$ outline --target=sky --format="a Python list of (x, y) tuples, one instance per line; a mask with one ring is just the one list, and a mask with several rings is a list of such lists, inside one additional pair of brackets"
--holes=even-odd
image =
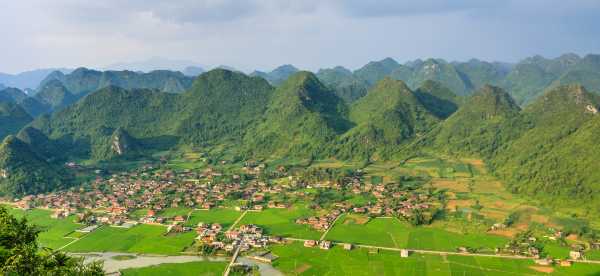
[(14, 73), (39, 68), (76, 67), (105, 68), (113, 64), (162, 59), (174, 60), (177, 64), (191, 63), (208, 67), (227, 65), (244, 71), (269, 70), (282, 64), (292, 64), (302, 69), (312, 70), (340, 65), (355, 69), (371, 61), (391, 57), (400, 62), (431, 57), (462, 61), (474, 58), (485, 60), (513, 62), (537, 54), (552, 58), (567, 52), (581, 54), (600, 53), (600, 0), (421, 0), (417, 1), (387, 0), (120, 0), (20, 0), (16, 1), (3, 1), (0, 11), (0, 72)]

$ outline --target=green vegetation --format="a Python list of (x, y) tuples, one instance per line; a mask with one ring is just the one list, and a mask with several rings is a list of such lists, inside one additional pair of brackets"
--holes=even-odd
[(164, 264), (141, 268), (124, 269), (120, 271), (124, 276), (146, 275), (151, 276), (166, 276), (170, 275), (177, 276), (195, 276), (199, 275), (210, 276), (217, 276), (222, 274), (228, 264), (224, 262), (190, 262), (188, 263)]
[[(83, 225), (74, 222), (75, 216), (71, 216), (61, 219), (57, 219), (51, 218), (52, 211), (40, 209), (34, 209), (26, 211), (19, 209), (8, 208), (8, 212), (12, 215), (18, 218), (26, 218), (28, 222), (36, 226), (41, 231), (38, 236), (38, 241), (40, 246), (55, 249), (57, 249), (73, 241), (73, 235), (75, 230), (83, 227)], [(72, 238), (66, 238), (66, 236), (70, 237)]]
[(200, 222), (207, 223), (218, 223), (222, 225), (226, 229), (232, 225), (242, 214), (242, 212), (236, 211), (231, 209), (223, 208), (215, 208), (217, 209), (205, 210), (197, 210), (192, 212), (190, 217), (186, 223), (188, 225), (194, 227)]
[(37, 193), (60, 188), (64, 188), (59, 171), (59, 169), (55, 168), (31, 150), (29, 146), (14, 136), (8, 136), (0, 145), (0, 195), (11, 195), (9, 196)]
[(322, 233), (312, 229), (307, 225), (296, 224), (295, 221), (298, 218), (307, 217), (315, 214), (314, 212), (305, 205), (298, 204), (286, 209), (269, 209), (259, 212), (248, 212), (244, 218), (239, 223), (240, 225), (247, 224), (254, 224), (264, 228), (267, 235), (273, 235), (285, 237), (290, 237), (308, 239), (318, 239)]
[[(383, 251), (376, 253), (371, 253), (366, 249), (356, 249), (347, 251), (338, 246), (326, 251), (316, 248), (304, 248), (299, 242), (288, 245), (272, 247), (273, 253), (281, 257), (274, 262), (274, 266), (285, 274), (294, 275), (423, 275), (527, 275), (546, 275), (542, 272), (534, 270), (536, 266), (531, 260), (465, 256), (448, 256), (412, 254), (407, 258), (401, 258), (399, 252)], [(551, 267), (554, 275), (591, 275), (600, 272), (600, 267), (594, 265), (577, 263), (572, 267)]]
[(0, 273), (7, 275), (103, 275), (102, 266), (97, 263), (93, 263), (85, 265), (81, 259), (69, 257), (63, 253), (49, 250), (39, 250), (37, 242), (38, 235), (40, 231), (35, 225), (31, 225), (26, 218), (18, 219), (8, 213), (6, 208), (0, 206)]
[(462, 234), (450, 232), (433, 226), (429, 227), (414, 227), (405, 222), (392, 218), (378, 218), (369, 220), (367, 223), (356, 223), (355, 220), (347, 220), (342, 217), (334, 226), (325, 239), (340, 242), (345, 242), (386, 247), (450, 251), (455, 251), (460, 247), (467, 247), (489, 252), (493, 252), (494, 248), (501, 247), (507, 242), (506, 238), (490, 235), (475, 233)]
[(153, 254), (176, 255), (183, 251), (187, 246), (191, 245), (196, 233), (191, 232), (180, 234), (170, 234), (166, 235), (167, 228), (163, 226), (143, 225), (139, 225), (128, 229), (115, 227), (104, 226), (85, 236), (76, 242), (66, 247), (64, 250), (70, 252), (124, 252)]
[(16, 134), (21, 128), (27, 124), (32, 121), (32, 117), (20, 106), (14, 103), (10, 102), (4, 102), (0, 101), (0, 139), (4, 139), (6, 136)]

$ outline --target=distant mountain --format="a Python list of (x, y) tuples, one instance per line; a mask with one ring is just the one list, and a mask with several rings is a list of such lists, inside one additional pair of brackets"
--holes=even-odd
[(49, 106), (32, 97), (29, 96), (22, 91), (16, 88), (7, 88), (0, 91), (0, 102), (7, 102), (16, 104), (23, 108), (27, 113), (33, 117), (36, 117), (41, 114), (49, 111)]
[(255, 71), (250, 74), (250, 76), (255, 76), (263, 78), (267, 80), (271, 84), (277, 86), (286, 80), (292, 75), (299, 71), (297, 68), (292, 65), (287, 64), (280, 66), (268, 73), (263, 72), (259, 71)]
[(472, 59), (467, 62), (456, 62), (452, 63), (456, 69), (465, 81), (468, 88), (476, 90), (486, 85), (487, 84), (496, 86), (500, 86), (508, 74), (511, 70), (512, 66), (511, 64), (496, 62), (487, 62), (476, 59)]
[(192, 77), (195, 77), (205, 72), (206, 71), (202, 68), (197, 66), (187, 66), (182, 72), (184, 75)]
[(158, 57), (154, 57), (149, 59), (145, 60), (130, 62), (124, 62), (112, 64), (102, 68), (102, 70), (121, 71), (127, 71), (142, 72), (147, 73), (152, 71), (161, 70), (179, 71), (189, 76), (196, 76), (197, 74), (188, 75), (186, 71), (190, 67), (195, 73), (199, 67), (202, 71), (202, 67), (197, 63), (192, 61), (182, 60), (175, 60), (164, 58)]
[(369, 85), (367, 82), (358, 78), (349, 70), (343, 67), (339, 66), (331, 69), (320, 69), (316, 75), (322, 83), (334, 90), (338, 96), (348, 103), (351, 103), (360, 98), (366, 95)]
[(31, 116), (20, 106), (13, 102), (0, 101), (0, 139), (3, 139), (7, 136), (11, 134), (15, 134), (24, 126), (33, 120)]
[(57, 68), (55, 69), (41, 69), (30, 71), (20, 73), (15, 75), (11, 74), (0, 73), (0, 83), (7, 87), (13, 87), (18, 88), (22, 90), (27, 89), (34, 89), (38, 87), (41, 81), (45, 78), (51, 73), (55, 71), (59, 71), (65, 73), (71, 72), (71, 69), (61, 68)]
[(367, 83), (371, 86), (381, 80), (385, 77), (390, 75), (394, 70), (398, 69), (401, 65), (391, 58), (386, 58), (382, 60), (370, 62), (361, 68), (354, 71), (354, 75), (361, 80), (365, 81)]
[(49, 109), (54, 111), (62, 109), (75, 102), (78, 98), (70, 92), (67, 89), (62, 83), (62, 82), (56, 79), (51, 79), (53, 80), (46, 81), (35, 96), (35, 99), (49, 107)]
[(515, 66), (506, 77), (503, 82), (502, 86), (509, 90), (519, 104), (527, 104), (542, 94), (545, 89), (554, 81), (570, 70), (582, 60), (577, 55), (571, 54), (567, 54), (554, 59), (547, 59), (540, 56), (536, 56), (525, 59), (517, 64)]

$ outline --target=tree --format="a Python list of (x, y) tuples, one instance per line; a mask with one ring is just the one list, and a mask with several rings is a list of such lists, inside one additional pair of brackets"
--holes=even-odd
[(6, 208), (0, 206), (0, 274), (9, 275), (104, 275), (101, 263), (94, 262), (86, 265), (81, 258), (72, 258), (59, 251), (53, 251), (46, 248), (40, 249), (37, 242), (37, 238), (40, 231), (36, 226), (29, 224), (26, 218), (18, 219), (8, 213)]

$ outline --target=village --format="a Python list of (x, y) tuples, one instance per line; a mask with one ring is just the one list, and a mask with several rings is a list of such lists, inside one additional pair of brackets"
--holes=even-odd
[[(223, 255), (235, 256), (246, 251), (250, 258), (263, 262), (271, 263), (278, 258), (268, 250), (270, 245), (299, 241), (306, 247), (329, 250), (336, 244), (346, 250), (351, 250), (357, 246), (351, 243), (337, 243), (323, 238), (343, 214), (353, 214), (375, 218), (396, 218), (414, 225), (428, 224), (445, 208), (444, 191), (421, 188), (425, 180), (407, 177), (391, 182), (376, 181), (359, 171), (339, 171), (327, 169), (296, 169), (279, 166), (271, 168), (262, 163), (246, 162), (238, 167), (225, 169), (210, 166), (201, 170), (173, 170), (159, 165), (147, 165), (131, 171), (104, 175), (98, 174), (93, 181), (80, 187), (52, 193), (32, 195), (16, 200), (11, 204), (22, 209), (39, 208), (52, 210), (52, 217), (59, 219), (75, 215), (77, 221), (83, 225), (77, 232), (90, 233), (104, 225), (110, 227), (129, 228), (142, 224), (165, 226), (164, 236), (177, 235), (183, 233), (193, 233), (197, 236), (188, 250), (201, 255)], [(271, 234), (260, 226), (252, 224), (234, 224), (226, 227), (218, 223), (201, 221), (192, 224), (188, 221), (193, 210), (217, 210), (221, 208), (235, 209), (243, 216), (243, 212), (261, 212), (265, 210), (290, 208), (296, 202), (308, 202), (315, 211), (312, 216), (300, 216), (289, 222), (308, 227), (323, 234), (322, 239), (297, 239)], [(564, 267), (571, 265), (571, 261), (583, 259), (583, 248), (571, 250), (570, 259), (550, 259), (541, 255), (532, 235), (524, 237), (520, 236), (503, 248), (497, 248), (495, 254), (521, 256), (535, 259), (538, 265), (559, 264)], [(460, 246), (454, 250), (459, 254), (475, 254), (480, 253), (472, 248)], [(359, 203), (345, 200), (354, 195), (369, 199)], [(497, 223), (490, 228), (494, 230), (505, 228), (505, 224)], [(408, 257), (411, 252), (403, 248), (400, 252), (401, 257)], [(174, 214), (166, 210), (190, 210), (190, 212)], [(76, 167), (73, 163), (67, 166)]]

